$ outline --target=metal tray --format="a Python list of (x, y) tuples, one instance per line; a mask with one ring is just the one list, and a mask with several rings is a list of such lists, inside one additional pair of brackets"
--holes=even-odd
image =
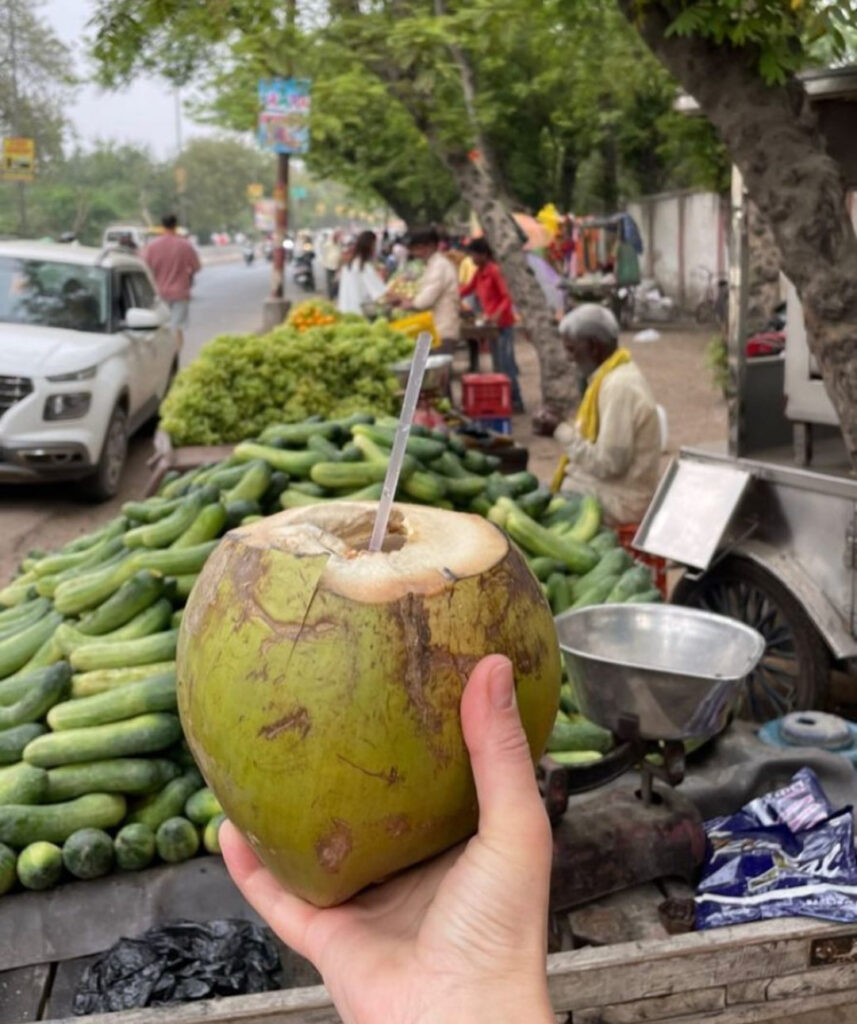
[(707, 737), (719, 732), (726, 724), (741, 681), (752, 671), (766, 648), (762, 636), (753, 629), (733, 619), (699, 610), (673, 605), (637, 604), (617, 604), (588, 607), (565, 613), (555, 618), (560, 645), (582, 714), (623, 739), (676, 740)]

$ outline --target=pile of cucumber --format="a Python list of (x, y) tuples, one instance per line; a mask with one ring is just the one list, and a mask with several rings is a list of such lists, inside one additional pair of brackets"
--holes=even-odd
[[(121, 516), (54, 553), (32, 552), (0, 595), (0, 894), (18, 885), (39, 891), (65, 878), (91, 879), (115, 870), (137, 870), (159, 861), (176, 863), (203, 851), (217, 853), (221, 808), (202, 780), (183, 739), (176, 711), (175, 650), (182, 609), (200, 570), (226, 530), (284, 509), (326, 500), (379, 498), (393, 439), (396, 421), (357, 415), (338, 421), (313, 420), (268, 428), (257, 440), (240, 443), (226, 460), (181, 474), (169, 474), (154, 497), (124, 504)], [(461, 439), (415, 427), (409, 442), (399, 499), (480, 513), (503, 527), (522, 549), (556, 612), (604, 600), (658, 600), (648, 569), (635, 564), (610, 530), (603, 529), (597, 501), (553, 496), (531, 473), (500, 474), (498, 459), (466, 447)], [(555, 757), (602, 756), (608, 741), (576, 713), (568, 687), (550, 746)]]

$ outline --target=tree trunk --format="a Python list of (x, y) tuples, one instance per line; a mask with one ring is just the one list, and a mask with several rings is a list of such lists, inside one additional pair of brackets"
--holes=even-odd
[(845, 189), (839, 167), (826, 152), (824, 141), (802, 87), (793, 79), (786, 87), (766, 86), (755, 70), (755, 54), (737, 47), (717, 46), (707, 40), (666, 35), (672, 16), (659, 4), (640, 5), (634, 0), (618, 0), (623, 13), (640, 32), (649, 47), (694, 98), (717, 129), (744, 178), (746, 189), (771, 228), (782, 259), (782, 269), (792, 282), (802, 302), (810, 348), (815, 355), (838, 417), (852, 463), (857, 464), (857, 241), (847, 213)]
[(527, 261), (516, 226), (502, 198), (502, 187), (494, 179), (483, 159), (462, 153), (445, 154), (445, 160), (465, 201), (476, 213), (485, 235), (501, 266), (528, 338), (533, 343), (539, 359), (543, 407), (564, 419), (577, 393), (576, 377), (559, 335), (555, 322), (542, 291)]
[(748, 335), (763, 331), (780, 300), (780, 256), (770, 226), (751, 200), (747, 205), (749, 264), (747, 327)]

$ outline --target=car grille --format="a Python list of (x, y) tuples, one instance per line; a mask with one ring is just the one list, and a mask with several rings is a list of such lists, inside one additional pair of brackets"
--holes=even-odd
[(25, 377), (7, 376), (0, 376), (0, 415), (4, 414), (9, 408), (33, 391), (33, 384), (31, 379)]

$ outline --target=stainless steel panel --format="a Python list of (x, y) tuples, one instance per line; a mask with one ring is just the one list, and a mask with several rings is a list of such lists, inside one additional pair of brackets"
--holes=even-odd
[(751, 478), (749, 472), (730, 463), (701, 461), (681, 458), (670, 464), (642, 521), (634, 541), (634, 546), (643, 551), (701, 569), (707, 568), (715, 553)]
[(793, 285), (787, 278), (783, 278), (786, 284), (787, 316), (785, 358), (785, 380), (786, 416), (793, 421), (837, 425), (838, 417), (822, 380), (813, 374), (813, 364), (808, 342), (802, 306)]
[(596, 606), (566, 613), (556, 618), (560, 644), (582, 714), (598, 724), (615, 732), (621, 732), (623, 715), (635, 717), (638, 736), (653, 740), (682, 739), (712, 735), (724, 727), (740, 684), (758, 662), (765, 648), (764, 640), (755, 630), (730, 618), (675, 605), (620, 605)]

